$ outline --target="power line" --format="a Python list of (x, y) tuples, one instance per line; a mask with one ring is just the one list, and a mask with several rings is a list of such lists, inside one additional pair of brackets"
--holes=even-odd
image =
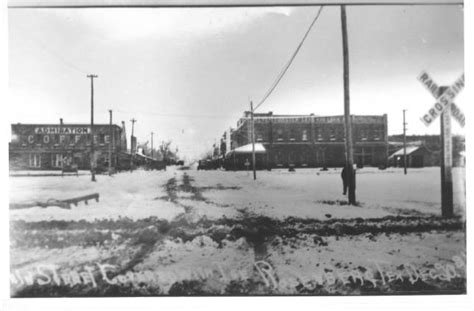
[(119, 113), (123, 113), (128, 114), (132, 113), (135, 114), (139, 114), (155, 116), (159, 117), (180, 118), (180, 117), (187, 118), (221, 118), (225, 117), (228, 118), (232, 117), (233, 118), (237, 116), (235, 115), (224, 115), (214, 114), (210, 115), (192, 114), (169, 114), (157, 113), (151, 112), (129, 111), (118, 109), (114, 110)]
[(324, 6), (321, 6), (318, 11), (316, 15), (305, 34), (296, 49), (293, 53), (290, 59), (277, 77), (275, 81), (267, 92), (266, 94), (256, 107), (253, 109), (255, 110), (262, 105), (265, 101), (271, 94), (277, 86), (291, 65), (293, 61), (298, 53), (307, 37), (313, 26), (318, 19), (322, 11)]
[(22, 31), (24, 36), (30, 39), (30, 41), (34, 43), (40, 48), (51, 56), (52, 56), (71, 69), (83, 74), (87, 74), (89, 73), (81, 69), (75, 65), (71, 62), (67, 60), (62, 56), (55, 52), (49, 48), (42, 42), (38, 39), (33, 37), (34, 36), (28, 35), (32, 32), (26, 30), (23, 26), (18, 26), (16, 27)]

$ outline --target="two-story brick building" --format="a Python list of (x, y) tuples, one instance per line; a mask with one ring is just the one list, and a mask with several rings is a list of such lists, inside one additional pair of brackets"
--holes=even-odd
[(10, 167), (11, 170), (25, 169), (48, 170), (58, 170), (62, 168), (64, 163), (77, 165), (78, 169), (90, 169), (91, 165), (91, 136), (94, 141), (94, 154), (98, 169), (99, 168), (108, 166), (109, 150), (112, 150), (112, 166), (116, 167), (120, 153), (126, 152), (127, 144), (124, 124), (122, 121), (122, 126), (105, 124), (94, 124), (92, 134), (90, 124), (64, 124), (61, 119), (59, 124), (22, 124), (20, 123), (11, 125), (11, 141), (9, 145)]
[[(264, 148), (265, 152), (260, 151), (257, 157), (257, 167), (262, 168), (291, 167), (342, 167), (345, 162), (345, 141), (344, 116), (287, 115), (275, 115), (270, 111), (269, 113), (258, 113), (254, 114), (255, 132), (255, 142)], [(377, 166), (386, 165), (388, 153), (387, 115), (375, 116), (364, 116), (352, 115), (354, 150), (354, 161), (360, 166)], [(238, 120), (236, 129), (232, 130), (230, 135), (225, 134), (226, 138), (230, 136), (230, 151), (225, 150), (225, 167), (229, 169), (243, 169), (242, 162), (246, 162), (249, 157), (247, 145), (251, 144), (251, 123), (250, 112), (245, 112), (243, 117)]]

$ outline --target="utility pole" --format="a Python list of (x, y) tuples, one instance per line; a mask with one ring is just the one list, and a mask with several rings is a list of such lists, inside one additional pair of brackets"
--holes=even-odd
[(404, 155), (404, 173), (406, 176), (407, 172), (407, 166), (406, 149), (406, 127), (407, 123), (405, 121), (405, 117), (406, 109), (403, 109), (403, 137)]
[(134, 128), (134, 124), (136, 121), (133, 117), (130, 121), (132, 122), (131, 140), (131, 142), (130, 147), (131, 145), (130, 154), (130, 170), (133, 171), (133, 152), (134, 146), (133, 146)]
[(251, 101), (250, 100), (251, 118), (251, 130), (252, 150), (252, 159), (253, 175), (253, 179), (256, 180), (256, 165), (255, 146), (255, 138), (254, 119), (254, 115), (253, 102)]
[[(110, 177), (112, 174), (112, 152), (113, 142), (109, 141), (109, 163), (108, 167), (109, 175)], [(109, 118), (110, 136), (111, 141), (113, 136), (112, 117), (112, 110), (109, 110)]]
[[(442, 217), (453, 217), (453, 188), (452, 165), (452, 147), (451, 124), (451, 107), (449, 107), (442, 112), (440, 121), (441, 127), (441, 143), (442, 147), (441, 158), (441, 189)], [(444, 93), (448, 87), (444, 86), (439, 87), (439, 94)]]
[(95, 167), (94, 146), (94, 88), (93, 79), (98, 77), (99, 76), (92, 74), (87, 75), (87, 77), (91, 79), (91, 128), (90, 132), (91, 142), (91, 153), (90, 157), (91, 173), (91, 181), (94, 182), (96, 181), (95, 176)]
[(345, 131), (346, 165), (346, 169), (349, 186), (348, 197), (348, 202), (351, 206), (356, 204), (355, 183), (355, 174), (353, 166), (354, 163), (353, 158), (353, 149), (352, 126), (352, 122), (350, 112), (349, 73), (348, 36), (347, 31), (346, 10), (345, 5), (341, 5), (341, 16), (342, 38), (343, 60), (343, 70), (344, 92), (344, 109)]
[(151, 133), (151, 157), (153, 160), (153, 137), (154, 133), (152, 131)]

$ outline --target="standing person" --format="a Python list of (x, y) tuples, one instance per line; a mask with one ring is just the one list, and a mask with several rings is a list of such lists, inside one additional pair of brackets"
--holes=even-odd
[(347, 167), (347, 165), (345, 165), (342, 170), (341, 175), (342, 180), (343, 184), (343, 195), (346, 195), (348, 187), (349, 187), (349, 173)]
[[(341, 175), (341, 176), (343, 183), (343, 195), (346, 195), (347, 191), (349, 187), (349, 172), (347, 168), (347, 165), (345, 165), (342, 170)], [(355, 163), (353, 167), (353, 172), (354, 186), (355, 188), (355, 181), (356, 169), (356, 165)]]

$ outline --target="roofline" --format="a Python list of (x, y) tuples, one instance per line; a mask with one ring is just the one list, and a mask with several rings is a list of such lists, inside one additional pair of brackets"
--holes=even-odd
[[(89, 123), (90, 124), (76, 123), (64, 123), (62, 124), (56, 123), (11, 123), (11, 126), (89, 126), (90, 128), (91, 124)], [(94, 126), (110, 126), (111, 124), (106, 124), (101, 123), (99, 124), (94, 124)], [(112, 124), (112, 125), (112, 126), (116, 126), (120, 128), (121, 128), (121, 126), (117, 124)]]
[[(279, 115), (263, 113), (254, 113), (254, 118), (260, 117), (271, 118), (277, 117), (278, 118), (298, 118), (303, 117), (314, 118), (318, 118), (339, 117), (344, 117), (344, 115), (343, 114), (335, 115), (316, 115), (312, 114), (296, 115), (289, 115), (279, 114)], [(369, 115), (351, 114), (351, 116), (356, 117), (384, 117), (388, 114), (379, 114)], [(248, 119), (251, 117), (246, 117), (245, 115), (240, 118), (241, 119)]]

